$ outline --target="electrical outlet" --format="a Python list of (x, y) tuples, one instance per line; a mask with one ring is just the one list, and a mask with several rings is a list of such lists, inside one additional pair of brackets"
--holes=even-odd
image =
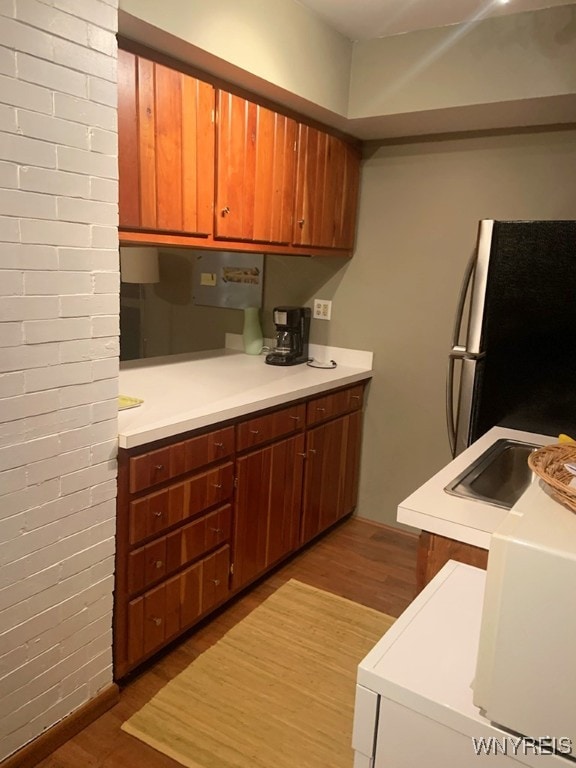
[(314, 299), (313, 318), (318, 319), (327, 320), (331, 320), (331, 313), (332, 303), (330, 300)]

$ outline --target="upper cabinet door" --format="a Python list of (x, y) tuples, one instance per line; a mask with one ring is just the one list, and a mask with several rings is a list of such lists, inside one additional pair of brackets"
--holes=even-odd
[(354, 244), (360, 168), (360, 152), (351, 144), (339, 138), (304, 124), (300, 124), (298, 134), (297, 182), (293, 237), (293, 244), (344, 249), (352, 249)]
[(217, 129), (217, 150), (215, 236), (220, 238), (258, 242), (289, 244), (292, 239), (292, 223), (295, 176), (296, 121), (238, 96), (219, 90), (218, 94)]
[(139, 56), (119, 50), (118, 94), (120, 228), (208, 235), (212, 230), (214, 159), (214, 89), (212, 85)]

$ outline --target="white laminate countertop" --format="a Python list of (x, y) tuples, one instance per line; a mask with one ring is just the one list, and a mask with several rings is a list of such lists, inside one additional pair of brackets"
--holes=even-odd
[(223, 349), (127, 362), (120, 365), (120, 394), (145, 400), (141, 406), (119, 411), (119, 447), (132, 448), (149, 442), (245, 415), (255, 411), (281, 405), (295, 399), (316, 395), (328, 390), (368, 379), (372, 374), (372, 353), (334, 348), (323, 348), (311, 346), (311, 352), (317, 360), (336, 359), (337, 367), (332, 369), (311, 367), (304, 364), (286, 367), (267, 365), (263, 355), (256, 356), (229, 349)]
[(448, 494), (444, 489), (458, 475), (497, 440), (501, 438), (511, 438), (519, 441), (543, 445), (558, 442), (556, 437), (495, 426), (398, 505), (397, 521), (417, 528), (488, 550), (491, 535), (510, 512), (506, 509), (497, 507), (478, 500), (466, 499)]

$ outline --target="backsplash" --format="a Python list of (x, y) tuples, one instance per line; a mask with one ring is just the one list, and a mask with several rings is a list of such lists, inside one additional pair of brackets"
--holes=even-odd
[[(141, 357), (152, 357), (223, 348), (226, 333), (241, 334), (243, 325), (243, 310), (218, 307), (199, 306), (193, 303), (193, 265), (196, 251), (187, 249), (160, 248), (160, 283), (137, 286), (122, 283), (121, 292), (121, 359), (126, 360)], [(264, 334), (271, 337), (275, 334), (271, 310), (279, 305), (311, 306), (314, 297), (331, 298), (326, 292), (326, 283), (349, 262), (342, 258), (280, 256), (266, 255), (264, 259), (264, 288), (261, 321)], [(329, 330), (329, 323), (312, 324), (311, 339), (324, 344)]]

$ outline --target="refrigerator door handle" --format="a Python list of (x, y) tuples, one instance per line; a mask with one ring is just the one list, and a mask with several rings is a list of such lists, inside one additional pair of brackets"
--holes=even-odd
[(466, 359), (469, 355), (466, 347), (459, 344), (459, 340), (466, 300), (475, 269), (477, 257), (477, 249), (475, 249), (467, 263), (459, 294), (452, 339), (451, 351), (449, 355), (446, 383), (446, 413), (448, 437), (452, 456), (455, 456), (456, 444), (456, 429), (453, 400), (454, 396), (454, 359)]
[(448, 436), (451, 454), (453, 458), (455, 455), (456, 431), (453, 402), (454, 392), (454, 355), (449, 355), (448, 368), (446, 383), (446, 413)]

